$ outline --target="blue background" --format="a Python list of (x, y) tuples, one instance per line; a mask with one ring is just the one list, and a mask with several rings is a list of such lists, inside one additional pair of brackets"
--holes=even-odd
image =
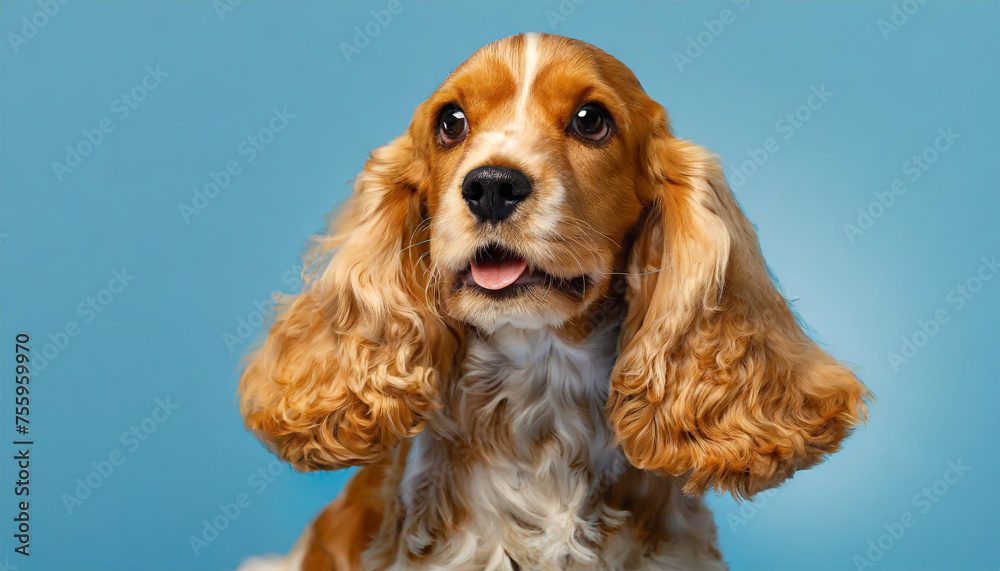
[[(287, 550), (310, 518), (338, 493), (349, 472), (300, 475), (285, 469), (269, 482), (254, 474), (272, 461), (242, 426), (233, 400), (243, 345), (226, 345), (273, 291), (292, 291), (301, 245), (346, 194), (369, 151), (402, 132), (414, 107), (459, 63), (485, 43), (521, 31), (555, 32), (589, 41), (621, 59), (671, 113), (676, 132), (720, 153), (728, 175), (771, 137), (779, 146), (736, 193), (758, 227), (765, 255), (797, 309), (832, 353), (854, 366), (878, 398), (869, 421), (833, 459), (742, 508), (729, 495), (712, 499), (724, 554), (734, 569), (850, 569), (906, 511), (917, 521), (873, 563), (873, 569), (997, 569), (1000, 503), (997, 351), (1000, 279), (985, 282), (960, 311), (948, 292), (978, 274), (982, 257), (1000, 255), (1000, 194), (997, 183), (1000, 3), (929, 1), (884, 39), (877, 22), (894, 14), (891, 2), (764, 3), (719, 1), (675, 4), (564, 2), (565, 19), (551, 19), (558, 2), (449, 4), (403, 0), (403, 9), (349, 62), (341, 50), (387, 3), (245, 3), (220, 17), (211, 3), (69, 3), (16, 50), (11, 39), (41, 7), (36, 2), (6, 0), (1, 4), (0, 245), (2, 508), (0, 561), (9, 569), (227, 569), (248, 555)], [(32, 380), (32, 557), (13, 554), (13, 344), (20, 330), (32, 334), (31, 351), (57, 353)], [(908, 189), (852, 242), (843, 229), (898, 177)], [(232, 160), (241, 166), (227, 187), (187, 223), (178, 209)], [(78, 166), (58, 180), (52, 167), (106, 117), (115, 127)], [(252, 502), (196, 555), (188, 541), (242, 492)], [(910, 361), (893, 368), (888, 356), (941, 309), (949, 318)], [(63, 500), (116, 449), (125, 461), (70, 513)], [(960, 135), (915, 182), (903, 171), (905, 162), (934, 143), (939, 127)], [(166, 398), (178, 407), (133, 451), (120, 438)], [(239, 146), (268, 124), (274, 108), (296, 115), (251, 162)], [(135, 278), (88, 322), (77, 310), (123, 268)], [(775, 123), (807, 102), (812, 86), (834, 93), (788, 139)], [(147, 65), (169, 74), (122, 120), (114, 100), (142, 82)], [(730, 24), (680, 70), (673, 57), (727, 8)], [(943, 477), (951, 460), (970, 469), (923, 513), (912, 497)], [(72, 320), (80, 329), (60, 350), (52, 340)]]

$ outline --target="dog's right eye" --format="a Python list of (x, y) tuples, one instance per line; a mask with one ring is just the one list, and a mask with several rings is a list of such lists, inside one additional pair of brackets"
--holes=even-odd
[(611, 133), (610, 122), (607, 111), (602, 107), (595, 103), (587, 103), (580, 108), (574, 115), (570, 122), (569, 131), (575, 134), (581, 138), (593, 142), (599, 142), (605, 139)]
[(442, 145), (446, 146), (450, 146), (460, 142), (465, 139), (468, 133), (468, 122), (464, 113), (461, 108), (456, 105), (450, 105), (442, 110), (439, 123), (439, 135)]

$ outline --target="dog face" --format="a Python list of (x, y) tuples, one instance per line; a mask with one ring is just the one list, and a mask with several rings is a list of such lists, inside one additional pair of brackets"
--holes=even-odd
[(530, 35), (512, 37), (487, 46), (454, 71), (418, 112), (411, 130), (426, 143), (429, 167), (428, 208), (430, 235), (429, 258), (447, 314), (489, 332), (506, 323), (519, 327), (558, 326), (582, 314), (606, 294), (612, 274), (623, 267), (623, 243), (643, 212), (639, 157), (651, 127), (641, 118), (649, 102), (630, 70), (592, 46), (559, 37)]
[[(489, 44), (456, 69), (417, 111), (403, 135), (372, 153), (344, 210), (309, 254), (303, 291), (280, 307), (264, 346), (253, 355), (241, 378), (241, 407), (246, 425), (298, 469), (328, 469), (377, 461), (400, 441), (417, 433), (441, 405), (440, 389), (461, 369), (465, 333), (472, 327), (487, 335), (502, 326), (554, 328), (580, 336), (598, 301), (610, 296), (625, 301), (617, 358), (609, 380), (608, 421), (633, 466), (683, 477), (688, 493), (712, 487), (746, 497), (774, 485), (831, 454), (866, 414), (867, 391), (851, 372), (809, 339), (771, 279), (752, 224), (744, 216), (723, 177), (718, 161), (706, 150), (672, 135), (664, 109), (647, 95), (626, 66), (591, 45), (555, 35), (520, 35)], [(612, 275), (618, 275), (624, 290), (609, 292)]]

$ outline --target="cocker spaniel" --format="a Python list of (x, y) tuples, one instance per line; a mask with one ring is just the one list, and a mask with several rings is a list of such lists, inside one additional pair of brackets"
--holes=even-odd
[(649, 97), (628, 67), (590, 44), (553, 35), (527, 34), (496, 41), (473, 54), (417, 109), (404, 135), (372, 153), (341, 213), (310, 251), (303, 291), (280, 307), (265, 343), (251, 356), (240, 381), (240, 403), (246, 426), (282, 458), (303, 472), (361, 466), (338, 498), (311, 524), (289, 556), (273, 564), (282, 569), (725, 569), (713, 518), (700, 497), (709, 487), (746, 499), (825, 459), (866, 416), (867, 391), (854, 375), (806, 335), (768, 273), (754, 228), (741, 211), (713, 154), (672, 134), (664, 109)]

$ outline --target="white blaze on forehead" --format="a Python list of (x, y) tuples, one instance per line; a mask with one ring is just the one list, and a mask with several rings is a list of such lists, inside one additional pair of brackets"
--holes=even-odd
[[(473, 165), (477, 165), (488, 156), (501, 155), (516, 157), (523, 154), (524, 150), (529, 147), (525, 138), (529, 133), (530, 120), (528, 116), (528, 109), (531, 90), (537, 73), (540, 56), (540, 36), (536, 33), (527, 33), (524, 37), (524, 42), (517, 94), (514, 103), (514, 114), (509, 123), (489, 131), (479, 133), (480, 143), (475, 150), (466, 160)], [(511, 64), (512, 70), (517, 68), (512, 60)]]
[(516, 111), (517, 122), (523, 124), (526, 120), (525, 115), (532, 86), (537, 72), (539, 56), (539, 36), (535, 33), (527, 33), (525, 37), (522, 69), (523, 73)]

